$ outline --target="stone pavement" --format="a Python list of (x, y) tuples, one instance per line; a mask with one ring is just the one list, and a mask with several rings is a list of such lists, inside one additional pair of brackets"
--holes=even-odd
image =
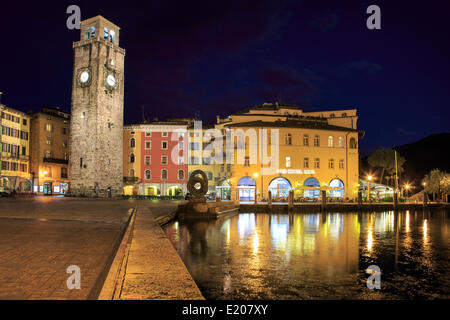
[[(158, 248), (159, 252), (154, 261), (165, 268), (154, 269), (162, 273), (157, 275), (161, 281), (167, 283), (172, 276), (179, 279), (171, 270), (182, 270), (186, 279), (190, 277), (184, 265), (156, 221), (163, 221), (170, 218), (181, 201), (135, 200), (117, 200), (53, 197), (36, 197), (23, 199), (0, 198), (0, 299), (95, 299), (98, 287), (102, 284), (102, 275), (108, 273), (108, 267), (125, 230), (125, 223), (128, 210), (138, 206), (146, 211), (146, 219), (152, 219), (154, 226), (137, 227), (135, 232), (146, 235), (136, 242), (142, 248)], [(81, 290), (68, 290), (66, 283), (69, 275), (66, 271), (69, 265), (78, 265), (81, 270)], [(123, 297), (139, 297), (133, 295), (131, 287), (127, 286)], [(152, 298), (147, 292), (139, 298)], [(173, 265), (166, 263), (175, 260), (176, 268), (172, 269)], [(171, 298), (163, 293), (160, 298)], [(139, 216), (138, 222), (142, 221), (143, 216)], [(192, 287), (197, 288), (192, 280)]]
[[(155, 216), (159, 217), (172, 211), (171, 205), (165, 206), (162, 210), (162, 206), (152, 206), (147, 203), (139, 203), (128, 247), (123, 256), (122, 270), (116, 281), (119, 285), (116, 291), (115, 298), (125, 300), (133, 299), (158, 300), (204, 300), (201, 293), (178, 254), (156, 221)], [(115, 269), (110, 272), (116, 273)]]
[(136, 200), (117, 200), (99, 199), (77, 198), (55, 197), (48, 196), (48, 197), (41, 196), (32, 198), (0, 198), (0, 218), (20, 218), (58, 220), (95, 221), (97, 222), (120, 223), (122, 218), (127, 212), (128, 209), (136, 206)]
[[(108, 261), (114, 252), (115, 246), (121, 239), (122, 233), (125, 227), (124, 220), (128, 210), (137, 204), (124, 200), (102, 200), (46, 197), (37, 197), (29, 199), (0, 199), (0, 299), (77, 299), (96, 298), (94, 290), (100, 276), (104, 271)], [(80, 267), (81, 273), (81, 290), (68, 290), (66, 283), (70, 274), (66, 273), (69, 265), (76, 265)]]

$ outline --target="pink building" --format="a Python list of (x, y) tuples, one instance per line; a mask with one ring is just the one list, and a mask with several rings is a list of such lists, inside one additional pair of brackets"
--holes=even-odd
[(172, 121), (163, 122), (159, 121), (146, 124), (139, 125), (140, 143), (140, 160), (140, 169), (139, 176), (141, 177), (138, 189), (140, 195), (184, 195), (187, 191), (186, 187), (188, 176), (187, 149), (187, 129), (188, 123), (183, 121), (176, 122)]

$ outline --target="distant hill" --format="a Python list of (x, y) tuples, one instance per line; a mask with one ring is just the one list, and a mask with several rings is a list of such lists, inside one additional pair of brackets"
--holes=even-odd
[[(405, 171), (403, 176), (416, 186), (416, 190), (420, 189), (422, 177), (433, 169), (439, 169), (443, 171), (450, 172), (450, 133), (443, 133), (428, 136), (416, 142), (394, 147), (397, 152), (406, 159), (404, 166)], [(367, 161), (367, 156), (361, 160), (361, 173), (368, 172), (369, 168)]]
[(405, 176), (410, 178), (416, 185), (419, 184), (424, 175), (431, 171), (433, 169), (439, 169), (443, 171), (450, 172), (450, 133), (443, 133), (441, 134), (436, 134), (428, 136), (414, 143), (394, 147), (394, 149), (400, 153), (407, 160), (403, 166), (405, 170)]

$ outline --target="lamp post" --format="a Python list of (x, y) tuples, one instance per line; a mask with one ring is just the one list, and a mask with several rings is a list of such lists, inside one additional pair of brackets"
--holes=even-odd
[(406, 199), (409, 195), (409, 193), (410, 185), (408, 184), (405, 185), (406, 193)]
[(371, 181), (373, 177), (370, 175), (368, 177), (368, 202), (370, 203), (371, 200), (370, 195), (370, 181)]
[(253, 175), (255, 179), (255, 198), (254, 200), (256, 205), (257, 201), (257, 185), (256, 180), (257, 182), (256, 178), (257, 179), (259, 175), (256, 171)]

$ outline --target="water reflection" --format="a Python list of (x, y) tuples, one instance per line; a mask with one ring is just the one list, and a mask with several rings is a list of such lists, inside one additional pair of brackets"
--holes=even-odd
[[(408, 211), (403, 213), (386, 212), (376, 213), (358, 213), (268, 214), (240, 214), (221, 221), (174, 222), (164, 229), (206, 297), (214, 299), (347, 299), (442, 297), (449, 297), (449, 277), (447, 273), (449, 266), (448, 212), (425, 213)], [(365, 283), (367, 276), (364, 271), (371, 263), (380, 266), (382, 273), (382, 290), (375, 292), (367, 289)]]

